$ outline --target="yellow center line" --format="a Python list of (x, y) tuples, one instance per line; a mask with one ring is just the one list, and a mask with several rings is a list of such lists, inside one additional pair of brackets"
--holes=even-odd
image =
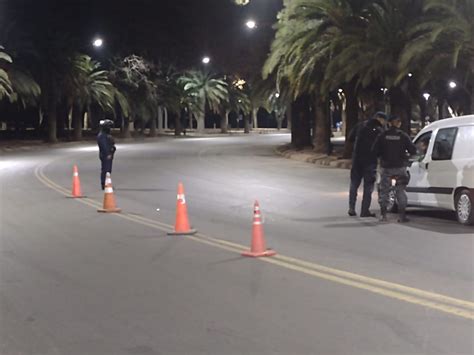
[[(391, 298), (437, 310), (446, 313), (469, 319), (474, 320), (474, 303), (469, 301), (455, 298), (407, 286), (328, 267), (280, 254), (274, 257), (257, 259), (258, 260), (318, 278), (368, 291)], [(186, 238), (201, 243), (239, 254), (247, 248), (243, 245), (221, 239), (208, 236), (198, 232), (195, 236), (186, 236)], [(144, 217), (123, 213), (114, 215), (114, 216), (156, 229), (167, 232), (173, 230), (173, 226)], [(43, 171), (47, 164), (39, 167), (35, 170), (35, 175), (43, 184), (64, 195), (70, 196), (70, 192), (65, 188), (55, 183), (46, 176)], [(89, 198), (84, 198), (76, 200), (94, 208), (101, 208), (101, 203)]]

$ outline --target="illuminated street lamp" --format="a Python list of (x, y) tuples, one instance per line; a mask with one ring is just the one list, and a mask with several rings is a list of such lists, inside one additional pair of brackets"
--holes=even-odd
[(430, 97), (430, 94), (428, 93), (423, 93), (423, 97), (424, 97), (427, 102)]
[(92, 43), (94, 47), (99, 48), (103, 46), (103, 39), (101, 38), (95, 38)]
[(276, 98), (279, 98), (280, 97), (280, 93), (278, 92), (276, 92), (275, 95)]
[(206, 56), (205, 55), (202, 59), (202, 63), (205, 64), (209, 64), (210, 62), (210, 57)]
[(250, 21), (249, 19), (246, 23), (247, 28), (251, 30), (255, 29), (257, 26), (256, 22), (255, 21), (250, 19)]
[(457, 83), (453, 81), (450, 81), (449, 84), (448, 84), (451, 89), (453, 89), (457, 87)]

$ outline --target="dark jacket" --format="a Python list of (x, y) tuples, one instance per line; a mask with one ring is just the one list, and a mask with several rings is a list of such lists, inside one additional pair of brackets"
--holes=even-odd
[(97, 137), (97, 141), (99, 148), (99, 155), (100, 159), (104, 159), (108, 157), (108, 156), (112, 156), (112, 159), (116, 150), (115, 143), (114, 139), (111, 134), (108, 133), (103, 130), (101, 130), (98, 135)]
[(409, 155), (413, 155), (417, 153), (416, 147), (412, 142), (409, 136), (401, 130), (395, 127), (392, 127), (379, 135), (376, 139), (373, 145), (373, 150), (377, 157), (381, 157), (381, 166), (384, 168), (399, 168), (407, 166), (407, 163)]
[(380, 122), (377, 119), (373, 118), (356, 125), (349, 135), (349, 141), (354, 142), (354, 146), (352, 158), (354, 164), (365, 165), (375, 165), (377, 162), (377, 157), (372, 150), (373, 143), (378, 135), (383, 132), (383, 128)]

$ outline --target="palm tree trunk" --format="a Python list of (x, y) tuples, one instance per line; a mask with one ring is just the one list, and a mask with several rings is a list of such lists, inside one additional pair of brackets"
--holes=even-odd
[(169, 118), (168, 111), (166, 107), (163, 108), (164, 122), (164, 129), (167, 130), (169, 129)]
[(197, 132), (201, 134), (204, 133), (205, 127), (205, 104), (201, 107), (201, 111), (197, 116)]
[(82, 129), (83, 111), (80, 104), (74, 103), (72, 109), (72, 113), (73, 135), (73, 139), (74, 141), (78, 141), (82, 139)]
[(253, 128), (258, 128), (258, 119), (257, 115), (258, 111), (259, 108), (252, 108), (252, 124)]
[(275, 117), (277, 125), (277, 130), (281, 130), (283, 121), (284, 119), (284, 113), (283, 113), (279, 111), (277, 112), (275, 112)]
[(291, 131), (292, 129), (292, 104), (290, 101), (287, 105), (286, 113), (287, 121), (287, 129)]
[(329, 154), (330, 150), (330, 123), (326, 113), (325, 101), (318, 97), (314, 98), (314, 127), (313, 140), (314, 152), (322, 154)]
[(130, 127), (130, 123), (132, 120), (128, 117), (124, 117), (123, 122), (122, 133), (122, 137), (125, 138), (130, 138), (131, 136)]
[(312, 146), (311, 139), (311, 135), (309, 111), (309, 99), (306, 95), (300, 97), (293, 102), (291, 106), (292, 127), (291, 128), (291, 145), (297, 149), (301, 149)]
[(181, 123), (181, 119), (180, 114), (176, 114), (175, 117), (175, 131), (174, 135), (176, 136), (180, 136), (181, 134), (182, 128)]
[(228, 111), (223, 109), (221, 112), (221, 121), (220, 123), (221, 133), (228, 133)]
[(150, 137), (156, 137), (157, 135), (157, 117), (154, 115), (153, 114), (151, 119), (150, 126)]
[(164, 111), (163, 107), (159, 106), (158, 109), (158, 133), (163, 133), (163, 115)]
[(48, 120), (48, 142), (54, 143), (57, 142), (57, 105), (56, 96), (52, 91), (50, 94), (48, 105), (48, 112), (47, 116)]
[(243, 113), (244, 128), (244, 132), (245, 134), (249, 134), (250, 132), (250, 126), (249, 117), (248, 117), (244, 114)]
[(345, 141), (343, 154), (343, 158), (347, 159), (351, 157), (353, 148), (353, 143), (349, 141), (348, 137), (353, 129), (358, 123), (358, 117), (359, 107), (356, 88), (356, 84), (354, 80), (347, 84), (344, 91), (346, 99), (345, 122)]

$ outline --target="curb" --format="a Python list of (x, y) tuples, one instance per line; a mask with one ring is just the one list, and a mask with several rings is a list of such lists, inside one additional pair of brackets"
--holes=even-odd
[(342, 169), (351, 169), (352, 163), (350, 159), (341, 159), (337, 156), (329, 156), (325, 154), (316, 154), (313, 150), (309, 149), (298, 150), (292, 149), (288, 144), (286, 145), (280, 146), (275, 149), (275, 153), (285, 158), (294, 160), (302, 162), (311, 163), (322, 167)]

